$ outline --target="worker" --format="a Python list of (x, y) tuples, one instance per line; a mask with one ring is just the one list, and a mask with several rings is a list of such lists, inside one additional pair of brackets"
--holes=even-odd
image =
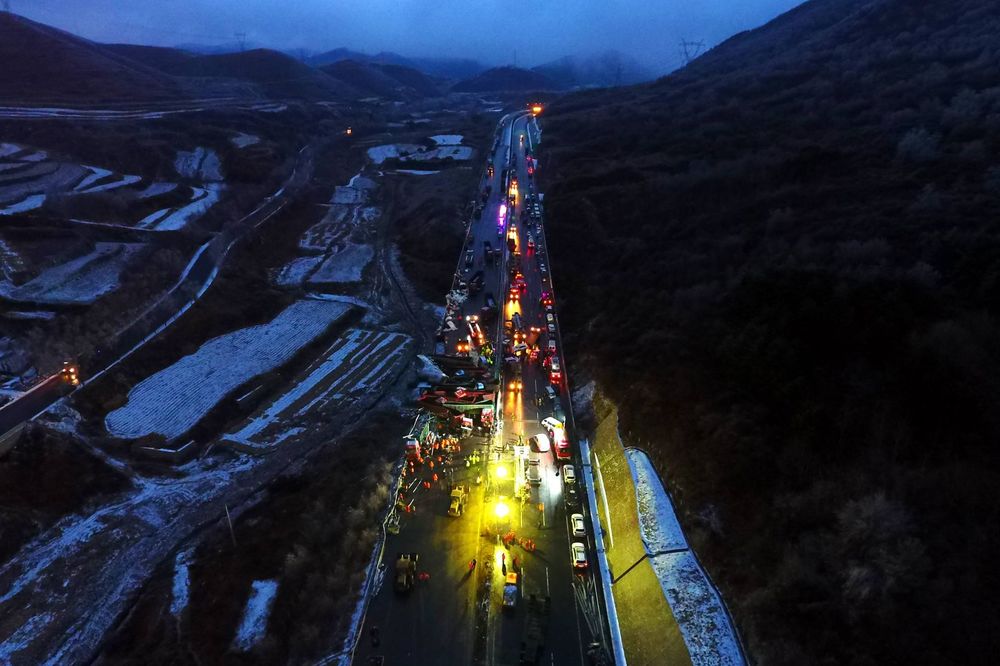
[(477, 560), (474, 558), (470, 561), (469, 566), (469, 570), (470, 572), (475, 568), (477, 564)]

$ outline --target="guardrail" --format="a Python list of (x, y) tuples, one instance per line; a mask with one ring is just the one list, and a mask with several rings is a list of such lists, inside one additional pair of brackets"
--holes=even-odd
[(608, 617), (609, 631), (614, 652), (616, 666), (623, 666), (627, 665), (612, 587), (612, 580), (601, 528), (590, 455), (589, 440), (580, 438), (579, 445), (587, 491), (588, 502), (597, 552), (606, 612)]

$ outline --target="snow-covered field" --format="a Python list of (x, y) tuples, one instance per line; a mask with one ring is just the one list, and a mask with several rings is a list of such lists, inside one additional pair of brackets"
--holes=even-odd
[(123, 175), (120, 179), (110, 182), (82, 189), (78, 186), (75, 190), (82, 194), (92, 194), (107, 191), (134, 184), (142, 180), (141, 176), (135, 175)]
[(223, 188), (220, 183), (208, 183), (205, 188), (192, 187), (193, 197), (191, 202), (178, 208), (172, 208), (162, 209), (151, 214), (141, 220), (135, 225), (139, 228), (146, 228), (161, 231), (182, 229), (190, 222), (205, 214), (219, 199)]
[(203, 344), (198, 350), (137, 384), (129, 393), (126, 404), (108, 414), (104, 420), (108, 432), (117, 437), (137, 438), (156, 432), (170, 438), (178, 437), (195, 425), (202, 416), (233, 390), (254, 377), (272, 370), (286, 362), (302, 347), (324, 333), (327, 328), (349, 311), (350, 305), (333, 301), (301, 300), (292, 304), (268, 323), (240, 329), (217, 337)]
[(0, 215), (11, 215), (36, 209), (41, 207), (44, 203), (46, 199), (46, 194), (34, 194), (26, 197), (20, 201), (9, 205), (0, 209)]
[(694, 666), (735, 666), (744, 664), (737, 637), (719, 596), (688, 546), (669, 497), (647, 455), (641, 451), (629, 448), (625, 452), (635, 483), (640, 532), (652, 566), (677, 622)]
[(278, 584), (276, 580), (253, 581), (251, 593), (244, 611), (242, 619), (233, 643), (234, 648), (243, 651), (251, 649), (265, 634), (268, 618), (270, 614), (271, 605), (278, 591)]
[(463, 135), (447, 134), (445, 135), (435, 135), (430, 137), (438, 146), (448, 145), (460, 145), (463, 139)]
[(326, 351), (322, 359), (313, 364), (307, 376), (236, 432), (223, 437), (246, 446), (259, 447), (274, 446), (300, 431), (301, 418), (310, 410), (324, 407), (331, 401), (341, 402), (355, 398), (357, 392), (367, 392), (380, 383), (401, 357), (402, 350), (409, 338), (402, 334), (351, 329), (333, 343)]
[(423, 150), (423, 146), (415, 144), (387, 144), (369, 148), (367, 152), (369, 158), (375, 164), (382, 164), (386, 159), (403, 157), (403, 156), (419, 152)]
[(363, 271), (374, 257), (374, 249), (369, 245), (348, 243), (342, 250), (326, 258), (316, 271), (311, 274), (308, 280), (309, 284), (325, 284), (357, 282), (361, 280)]
[(198, 146), (194, 151), (178, 151), (174, 165), (177, 172), (182, 176), (188, 178), (198, 178), (204, 181), (222, 181), (221, 162), (217, 154), (214, 150)]
[(83, 167), (91, 172), (86, 175), (73, 190), (78, 192), (86, 189), (96, 182), (110, 175), (113, 173), (109, 170), (94, 166), (83, 165)]
[(119, 276), (130, 256), (140, 248), (140, 244), (98, 243), (93, 252), (46, 270), (23, 285), (15, 286), (8, 282), (0, 282), (0, 295), (11, 300), (35, 302), (49, 304), (89, 304), (104, 294), (117, 288)]
[[(471, 147), (449, 144), (441, 144), (436, 148), (427, 151), (423, 146), (412, 144), (387, 144), (374, 147), (368, 149), (367, 154), (374, 164), (382, 164), (386, 159), (397, 158), (402, 162), (411, 161), (423, 161), (442, 160), (448, 158), (456, 160), (466, 160), (472, 157), (473, 151)], [(437, 135), (440, 137), (460, 135)]]
[(308, 256), (294, 259), (280, 270), (276, 278), (276, 283), (281, 286), (298, 286), (302, 284), (312, 272), (316, 270), (323, 261), (323, 256)]

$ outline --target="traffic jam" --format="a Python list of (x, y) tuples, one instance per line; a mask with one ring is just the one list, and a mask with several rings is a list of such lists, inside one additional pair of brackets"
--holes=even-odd
[[(434, 353), (420, 357), (420, 383), (415, 401), (421, 411), (405, 441), (405, 458), (396, 505), (387, 522), (387, 532), (396, 535), (421, 505), (417, 497), (437, 497), (432, 506), (448, 521), (428, 529), (447, 529), (457, 521), (479, 521), (465, 566), (470, 574), (483, 563), (496, 578), (494, 603), (507, 615), (522, 614), (526, 624), (506, 629), (524, 648), (522, 664), (541, 659), (549, 616), (549, 599), (561, 607), (576, 607), (572, 586), (563, 582), (589, 573), (588, 519), (567, 424), (568, 390), (562, 362), (555, 295), (548, 269), (542, 218), (543, 195), (537, 192), (533, 178), (539, 166), (531, 153), (530, 126), (514, 134), (517, 123), (542, 111), (538, 106), (502, 125), (484, 169), (482, 183), (435, 341)], [(431, 562), (411, 546), (393, 554), (394, 590), (403, 595), (429, 582)], [(543, 559), (533, 558), (536, 549), (546, 551)], [(564, 552), (559, 563), (551, 562), (557, 551)], [(565, 531), (548, 529), (565, 522)], [(419, 543), (414, 536), (399, 543)]]
[[(474, 261), (474, 234), (470, 234), (462, 267), (455, 279), (460, 293), (451, 295), (438, 350), (448, 356), (478, 357), (480, 366), (496, 369), (504, 390), (494, 411), (498, 420), (491, 434), (503, 440), (491, 460), (499, 466), (509, 462), (514, 470), (511, 492), (514, 500), (537, 502), (544, 499), (542, 486), (559, 485), (558, 491), (566, 505), (567, 533), (575, 539), (586, 539), (586, 527), (563, 403), (568, 390), (560, 351), (555, 295), (547, 264), (542, 217), (543, 195), (536, 191), (534, 177), (538, 164), (529, 150), (528, 128), (511, 141), (510, 160), (500, 173), (501, 201), (497, 209), (495, 242), (492, 238), (481, 240), (481, 261)], [(495, 321), (500, 313), (493, 291), (484, 293), (482, 308), (468, 307), (469, 299), (484, 290), (484, 270), (498, 266), (504, 302), (500, 322)], [(587, 542), (572, 540), (566, 556), (576, 573), (586, 573), (589, 565)], [(486, 167), (487, 181), (480, 203), (487, 204), (492, 193), (489, 179), (497, 169), (491, 161)], [(525, 182), (518, 180), (517, 154), (523, 154)], [(552, 475), (547, 476), (541, 471), (546, 454), (551, 456)], [(486, 329), (497, 325), (496, 343)], [(449, 349), (449, 330), (459, 332)], [(496, 505), (501, 508), (508, 495), (501, 494)], [(485, 226), (479, 209), (480, 219), (473, 224)], [(556, 494), (552, 488), (543, 489), (550, 496)], [(506, 452), (514, 452), (513, 460), (507, 460)], [(533, 421), (536, 428), (525, 425)]]

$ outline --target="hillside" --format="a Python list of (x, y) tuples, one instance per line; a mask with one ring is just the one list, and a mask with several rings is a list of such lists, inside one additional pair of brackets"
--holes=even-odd
[(690, 540), (723, 590), (755, 661), (762, 664), (896, 664), (989, 663), (1000, 650), (995, 559), (1000, 537), (994, 506), (1000, 471), (994, 443), (1000, 439), (1000, 232), (1000, 94), (995, 75), (1000, 45), (1000, 5), (984, 0), (920, 3), (903, 0), (812, 0), (757, 30), (736, 36), (673, 75), (643, 86), (568, 95), (546, 109), (541, 172), (567, 348), (621, 407), (625, 436), (649, 450), (682, 509)]
[(414, 69), (397, 65), (383, 65), (352, 60), (341, 60), (332, 64), (321, 66), (320, 71), (357, 91), (361, 96), (377, 96), (389, 99), (411, 99), (441, 95), (435, 84), (429, 77)]
[(127, 58), (133, 61), (163, 72), (174, 72), (181, 73), (197, 55), (177, 48), (127, 44), (104, 44), (100, 47), (105, 50)]
[(312, 68), (285, 54), (270, 49), (255, 49), (243, 52), (198, 56), (190, 59), (171, 72), (180, 76), (199, 77), (228, 78), (255, 84), (267, 97), (282, 98), (296, 98), (312, 100), (337, 99), (356, 96), (357, 92), (343, 83), (332, 78), (320, 71)]
[(524, 91), (557, 90), (562, 87), (543, 74), (529, 70), (509, 66), (493, 68), (457, 83), (451, 89), (456, 92)]
[(532, 68), (532, 71), (539, 73), (554, 81), (562, 88), (568, 89), (578, 87), (602, 87), (640, 83), (654, 78), (652, 72), (633, 58), (615, 51), (607, 52), (584, 57), (576, 56), (567, 56)]
[(418, 96), (427, 97), (434, 97), (442, 95), (441, 87), (438, 81), (416, 69), (400, 65), (388, 64), (372, 65), (387, 76), (393, 79), (403, 86), (415, 92)]
[(0, 70), (0, 102), (39, 103), (76, 103), (127, 102), (171, 99), (179, 96), (178, 88), (171, 78), (99, 45), (54, 28), (31, 21), (15, 14), (0, 12), (0, 60), (5, 64)]

